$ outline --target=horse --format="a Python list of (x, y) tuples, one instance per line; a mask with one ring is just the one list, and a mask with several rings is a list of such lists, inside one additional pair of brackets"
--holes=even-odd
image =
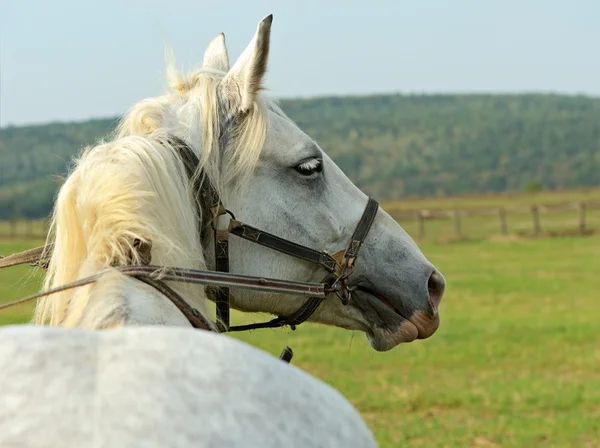
[[(50, 255), (44, 290), (51, 290), (96, 274), (95, 282), (38, 299), (32, 327), (2, 329), (0, 385), (8, 404), (0, 411), (0, 442), (41, 446), (89, 443), (96, 445), (142, 446), (191, 446), (376, 446), (372, 435), (352, 405), (334, 389), (298, 369), (216, 331), (193, 331), (189, 318), (155, 286), (120, 271), (119, 266), (152, 264), (193, 270), (216, 269), (221, 214), (211, 217), (199, 203), (196, 186), (207, 181), (231, 216), (253, 224), (242, 228), (243, 237), (227, 240), (228, 270), (255, 278), (273, 277), (296, 282), (319, 282), (326, 263), (316, 263), (310, 248), (318, 248), (326, 258), (342, 249), (343, 275), (335, 274), (333, 283), (342, 286), (312, 307), (303, 320), (364, 332), (373, 350), (388, 351), (400, 344), (430, 337), (439, 328), (439, 305), (445, 289), (445, 277), (428, 261), (404, 229), (354, 185), (318, 145), (284, 114), (275, 102), (261, 95), (268, 60), (272, 15), (260, 21), (254, 37), (231, 68), (223, 33), (206, 47), (202, 67), (185, 76), (179, 72), (171, 55), (167, 67), (168, 92), (136, 103), (121, 120), (114, 139), (84, 150), (59, 191), (52, 217)], [(233, 287), (227, 303), (237, 310), (289, 316), (307, 304), (305, 297)], [(174, 283), (169, 289), (209, 323), (207, 300), (215, 300), (219, 293), (198, 284)], [(271, 239), (259, 245), (244, 231), (258, 228)], [(182, 142), (195, 162), (192, 174), (177, 142)], [(353, 238), (363, 226), (361, 238)]]

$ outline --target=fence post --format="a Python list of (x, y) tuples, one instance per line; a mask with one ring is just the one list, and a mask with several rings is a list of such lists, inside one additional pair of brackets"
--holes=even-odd
[(416, 211), (417, 225), (417, 238), (421, 240), (424, 236), (424, 219), (423, 214), (421, 210)]
[(531, 210), (533, 221), (533, 231), (535, 235), (537, 235), (541, 233), (541, 229), (539, 217), (539, 210), (537, 205), (533, 205), (531, 206)]
[(586, 229), (586, 204), (583, 202), (581, 202), (577, 204), (578, 214), (579, 226), (579, 230), (581, 234), (584, 234)]
[(33, 220), (29, 219), (27, 219), (26, 222), (26, 238), (32, 239), (34, 236), (33, 224)]
[(501, 207), (500, 209), (499, 207), (499, 212), (500, 226), (501, 234), (506, 235), (508, 233), (506, 217), (506, 212), (505, 208)]
[(11, 218), (10, 221), (9, 225), (10, 227), (9, 234), (9, 238), (12, 239), (16, 239), (17, 237), (17, 231), (18, 227), (17, 224), (17, 219), (15, 218)]
[(10, 204), (11, 213), (10, 220), (9, 237), (14, 240), (17, 236), (18, 220), (19, 212), (19, 204), (16, 200), (12, 200)]
[(454, 222), (454, 228), (455, 236), (458, 238), (462, 237), (461, 236), (461, 227), (460, 212), (456, 210), (454, 210), (452, 214), (453, 214)]

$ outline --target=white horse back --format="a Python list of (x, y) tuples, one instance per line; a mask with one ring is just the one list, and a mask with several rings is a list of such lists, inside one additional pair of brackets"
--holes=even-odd
[(353, 406), (334, 389), (297, 368), (230, 337), (193, 329), (160, 327), (130, 327), (101, 331), (32, 326), (25, 325), (0, 328), (0, 447), (48, 447), (362, 447), (376, 446), (373, 436)]

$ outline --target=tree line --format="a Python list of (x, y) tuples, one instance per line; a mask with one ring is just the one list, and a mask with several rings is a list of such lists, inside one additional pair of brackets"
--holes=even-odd
[[(550, 189), (594, 186), (600, 184), (600, 98), (546, 94), (496, 95), (476, 94), (454, 95), (402, 95), (398, 94), (355, 97), (332, 97), (281, 100), (279, 105), (306, 133), (313, 137), (354, 182), (367, 193), (381, 199), (395, 199), (415, 195), (444, 195), (518, 191), (532, 187)], [(71, 160), (83, 147), (109, 135), (116, 125), (117, 118), (73, 123), (56, 123), (34, 126), (0, 128), (0, 220), (15, 215), (31, 218), (43, 217), (49, 213), (59, 183), (58, 178), (68, 171)]]

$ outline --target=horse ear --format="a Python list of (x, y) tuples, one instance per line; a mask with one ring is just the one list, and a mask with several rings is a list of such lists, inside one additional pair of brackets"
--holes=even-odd
[(257, 94), (262, 88), (262, 81), (267, 69), (267, 63), (269, 51), (271, 26), (273, 16), (269, 15), (260, 22), (252, 40), (244, 51), (240, 56), (223, 80), (225, 86), (235, 85), (234, 92), (239, 92), (240, 98), (239, 108), (241, 112), (246, 112), (250, 109), (256, 98)]
[(221, 33), (213, 39), (208, 45), (205, 51), (203, 59), (203, 67), (217, 70), (225, 73), (229, 71), (229, 61), (228, 54), (225, 42), (225, 37), (223, 33)]

